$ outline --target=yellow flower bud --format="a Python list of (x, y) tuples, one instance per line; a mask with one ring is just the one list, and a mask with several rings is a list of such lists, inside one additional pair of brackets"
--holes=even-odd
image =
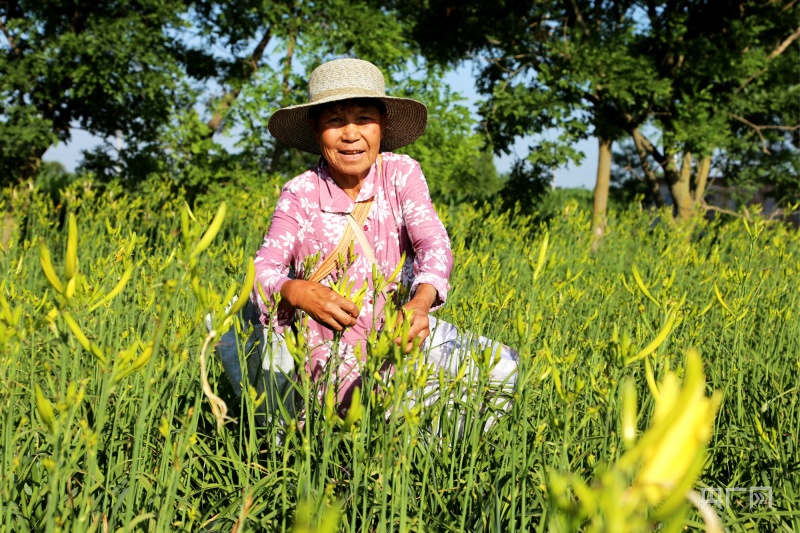
[(637, 405), (636, 388), (633, 379), (629, 378), (625, 380), (623, 387), (623, 404), (622, 415), (623, 437), (626, 447), (631, 447), (635, 441), (636, 431)]
[(716, 392), (711, 398), (705, 397), (705, 381), (699, 354), (692, 348), (687, 353), (685, 381), (681, 387), (675, 374), (669, 371), (659, 388), (660, 396), (657, 400), (650, 430), (642, 437), (642, 441), (653, 442), (642, 450), (642, 465), (638, 475), (636, 485), (642, 488), (646, 500), (652, 504), (659, 504), (689, 475), (697, 475), (690, 470), (698, 455), (703, 453), (712, 431), (715, 415), (722, 396)]
[(56, 420), (52, 404), (45, 396), (38, 384), (35, 384), (34, 387), (37, 410), (42, 420), (51, 432), (54, 429)]
[(353, 392), (351, 402), (344, 419), (344, 428), (347, 429), (353, 426), (356, 422), (360, 421), (363, 415), (363, 406), (361, 402), (361, 395), (360, 388), (356, 387)]
[(66, 252), (65, 269), (66, 280), (73, 280), (77, 269), (77, 252), (78, 232), (76, 218), (74, 213), (69, 213), (68, 218), (68, 236)]

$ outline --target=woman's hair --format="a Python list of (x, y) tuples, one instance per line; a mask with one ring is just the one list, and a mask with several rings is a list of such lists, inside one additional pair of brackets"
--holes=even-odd
[(372, 106), (376, 108), (382, 116), (387, 110), (385, 105), (381, 100), (374, 98), (354, 98), (352, 99), (342, 100), (325, 103), (312, 106), (308, 111), (308, 115), (312, 122), (314, 128), (318, 127), (319, 123), (319, 119), (323, 112), (335, 109), (341, 107), (346, 107), (354, 105), (358, 105), (363, 107)]

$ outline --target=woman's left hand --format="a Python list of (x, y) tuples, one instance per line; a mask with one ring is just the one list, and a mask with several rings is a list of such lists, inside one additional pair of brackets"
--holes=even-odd
[(407, 303), (402, 308), (406, 317), (410, 319), (410, 327), (407, 339), (396, 338), (395, 342), (401, 345), (405, 352), (409, 352), (413, 347), (414, 339), (419, 338), (421, 344), (430, 334), (430, 323), (428, 315), (437, 295), (437, 291), (432, 285), (426, 284), (420, 284), (417, 289), (413, 298)]

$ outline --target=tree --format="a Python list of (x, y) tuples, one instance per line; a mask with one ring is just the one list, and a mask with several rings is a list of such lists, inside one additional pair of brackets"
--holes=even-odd
[[(69, 140), (73, 126), (109, 140), (85, 154), (78, 171), (104, 181), (122, 178), (130, 187), (145, 183), (148, 177), (168, 178), (190, 198), (214, 182), (255, 178), (266, 173), (292, 175), (313, 164), (315, 158), (276, 143), (267, 131), (268, 118), (276, 108), (306, 101), (305, 84), (310, 70), (326, 59), (353, 55), (373, 62), (385, 72), (389, 89), (429, 102), (432, 118), (430, 131), (411, 151), (428, 160), (429, 176), (439, 199), (457, 198), (470, 188), (463, 186), (466, 181), (491, 183), (497, 179), (490, 155), (482, 153), (480, 144), (472, 132), (473, 120), (441, 83), (442, 69), (427, 69), (394, 12), (371, 0), (310, 3), (297, 0), (223, 0), (118, 2), (80, 5), (49, 0), (0, 0), (0, 170), (7, 183), (32, 178), (40, 167), (42, 154), (55, 142)], [(233, 154), (220, 143), (225, 134), (237, 139)], [(450, 162), (436, 152), (434, 144), (447, 145)]]
[[(600, 236), (605, 222), (613, 142), (628, 137), (632, 138), (653, 197), (659, 193), (653, 170), (647, 166), (652, 157), (667, 178), (679, 216), (688, 217), (702, 198), (713, 152), (728, 150), (735, 133), (730, 120), (751, 115), (747, 110), (745, 93), (758, 89), (763, 92), (761, 113), (779, 121), (790, 113), (785, 106), (778, 111), (765, 102), (786, 101), (776, 96), (787, 92), (787, 86), (767, 83), (772, 72), (789, 69), (784, 53), (798, 35), (794, 20), (785, 13), (793, 4), (792, 0), (769, 2), (744, 1), (715, 3), (677, 0), (617, 1), (591, 0), (540, 1), (500, 0), (494, 2), (439, 0), (410, 0), (396, 3), (413, 28), (412, 32), (427, 56), (448, 64), (479, 55), (485, 62), (478, 79), (481, 92), (488, 97), (481, 111), (496, 150), (504, 150), (518, 137), (556, 129), (561, 132), (559, 142), (534, 146), (528, 158), (535, 162), (547, 160), (551, 166), (579, 157), (568, 145), (590, 134), (598, 138), (600, 154), (594, 208), (594, 231)], [(658, 143), (642, 134), (645, 125), (660, 131)]]
[[(800, 34), (796, 19), (786, 15), (795, 2), (785, 1), (767, 2), (747, 1), (710, 3), (689, 1), (648, 3), (646, 11), (649, 31), (641, 43), (657, 63), (659, 78), (669, 83), (669, 90), (664, 97), (653, 99), (652, 122), (661, 132), (660, 148), (644, 136), (639, 128), (631, 128), (630, 132), (646, 173), (647, 156), (654, 158), (663, 172), (680, 218), (689, 218), (703, 199), (714, 156), (720, 161), (756, 162), (746, 155), (755, 148), (766, 149), (764, 130), (773, 141), (783, 133), (797, 130), (799, 88), (796, 79), (795, 60), (785, 53)], [(775, 170), (783, 166), (779, 158), (762, 158), (758, 166)], [(754, 174), (742, 173), (739, 178), (756, 178)], [(743, 126), (753, 129), (743, 136)], [(775, 172), (766, 172), (760, 178), (767, 178)]]
[[(625, 132), (624, 116), (629, 122), (642, 123), (647, 115), (647, 105), (640, 95), (659, 91), (651, 67), (632, 44), (636, 37), (634, 22), (623, 15), (632, 3), (597, 2), (593, 7), (587, 2), (525, 2), (517, 0), (451, 2), (447, 0), (404, 3), (403, 13), (415, 20), (414, 34), (428, 56), (444, 62), (455, 62), (469, 55), (481, 55), (486, 62), (479, 79), (479, 90), (488, 97), (481, 110), (492, 143), (496, 150), (505, 152), (518, 137), (555, 130), (560, 132), (558, 140), (533, 145), (528, 159), (537, 167), (554, 167), (570, 160), (579, 160), (583, 155), (570, 148), (576, 141), (593, 133), (599, 138), (600, 159), (595, 200), (595, 231), (601, 234), (605, 224), (612, 143)], [(587, 20), (581, 12), (591, 6), (591, 20)]]
[[(403, 73), (402, 67), (413, 56), (413, 50), (406, 41), (399, 22), (373, 2), (361, 0), (354, 3), (335, 0), (322, 3), (311, 3), (294, 0), (246, 0), (242, 2), (198, 2), (192, 14), (204, 39), (190, 51), (190, 55), (202, 58), (203, 71), (189, 71), (201, 80), (211, 79), (222, 88), (222, 94), (211, 99), (211, 116), (207, 123), (209, 137), (237, 125), (243, 125), (239, 147), (271, 172), (284, 171), (304, 166), (308, 159), (282, 145), (273, 143), (266, 127), (270, 115), (277, 108), (305, 101), (305, 82), (311, 69), (326, 59), (339, 56), (354, 56), (374, 62), (391, 76)], [(208, 52), (219, 47), (223, 53)], [(271, 57), (264, 57), (270, 46)]]
[(154, 139), (171, 114), (179, 64), (175, 56), (176, 43), (169, 33), (181, 28), (186, 5), (178, 0), (151, 0), (84, 3), (63, 2), (52, 0), (1, 0), (0, 5), (0, 31), (4, 38), (0, 47), (0, 172), (4, 184), (31, 178), (39, 168), (44, 151), (57, 141), (67, 141), (74, 124), (100, 137), (112, 136), (119, 130), (130, 140), (144, 142)]

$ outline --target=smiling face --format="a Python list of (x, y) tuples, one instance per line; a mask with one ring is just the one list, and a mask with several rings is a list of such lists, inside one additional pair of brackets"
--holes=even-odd
[(379, 153), (385, 114), (376, 104), (354, 100), (350, 100), (322, 109), (317, 116), (312, 115), (310, 120), (320, 147), (321, 153), (328, 163), (331, 174), (340, 186), (351, 187), (365, 178)]

